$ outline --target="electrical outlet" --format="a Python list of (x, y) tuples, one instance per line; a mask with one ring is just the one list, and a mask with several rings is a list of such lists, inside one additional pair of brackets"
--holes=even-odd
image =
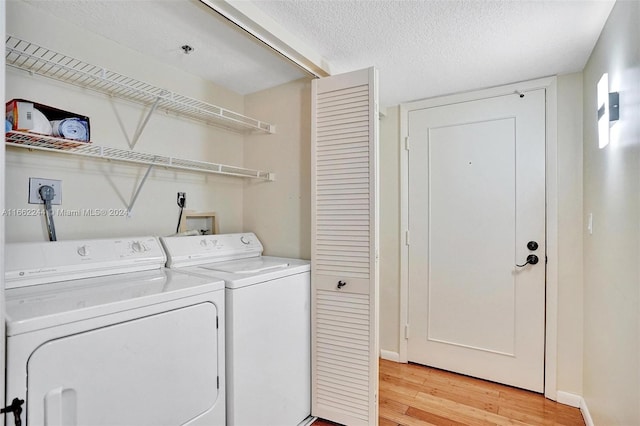
[(62, 180), (57, 180), (38, 178), (29, 178), (29, 204), (44, 204), (44, 202), (40, 196), (39, 191), (40, 187), (44, 185), (51, 186), (54, 190), (54, 197), (51, 203), (55, 205), (60, 205), (62, 200)]
[(184, 192), (178, 192), (177, 195), (177, 205), (182, 208), (184, 208), (186, 205), (186, 193)]

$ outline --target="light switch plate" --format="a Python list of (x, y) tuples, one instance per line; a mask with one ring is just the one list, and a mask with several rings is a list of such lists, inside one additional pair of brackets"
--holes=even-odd
[(54, 205), (61, 205), (62, 189), (62, 180), (57, 180), (38, 178), (29, 178), (29, 204), (44, 204), (44, 202), (40, 196), (39, 191), (40, 187), (44, 185), (51, 186), (54, 190), (54, 197), (51, 203)]

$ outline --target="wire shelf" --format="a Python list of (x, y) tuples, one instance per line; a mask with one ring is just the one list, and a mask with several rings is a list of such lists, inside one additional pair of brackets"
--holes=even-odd
[(258, 131), (268, 133), (275, 133), (274, 125), (237, 113), (227, 109), (172, 92), (114, 72), (98, 66), (90, 64), (9, 35), (6, 38), (6, 65), (19, 69), (113, 96), (148, 105), (158, 102), (157, 107), (165, 111), (231, 130), (242, 132), (249, 131)]
[(157, 166), (166, 168), (208, 173), (272, 181), (276, 179), (273, 173), (214, 163), (151, 154), (96, 145), (92, 143), (86, 143), (65, 139), (17, 131), (6, 132), (6, 145), (22, 148), (53, 152), (132, 163), (151, 166)]

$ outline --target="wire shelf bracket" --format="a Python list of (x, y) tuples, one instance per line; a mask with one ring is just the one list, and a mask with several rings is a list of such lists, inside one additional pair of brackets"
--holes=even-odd
[(139, 194), (141, 191), (151, 171), (154, 166), (153, 165), (149, 165), (145, 174), (143, 177), (127, 207), (127, 216), (131, 218), (132, 211)]
[(149, 121), (152, 115), (157, 108), (161, 99), (162, 98), (158, 97), (146, 115), (145, 119), (143, 121), (139, 126), (136, 131), (132, 139), (128, 144), (131, 149), (134, 149), (141, 135)]

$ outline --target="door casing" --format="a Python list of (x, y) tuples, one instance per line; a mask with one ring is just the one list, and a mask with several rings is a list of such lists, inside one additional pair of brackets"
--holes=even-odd
[(471, 101), (512, 94), (517, 92), (544, 88), (546, 92), (546, 229), (547, 256), (546, 275), (545, 330), (545, 380), (544, 393), (545, 397), (553, 400), (557, 400), (557, 386), (556, 377), (557, 369), (558, 271), (558, 191), (557, 168), (557, 76), (544, 78), (476, 91), (423, 100), (400, 105), (400, 169), (401, 191), (400, 228), (401, 235), (400, 254), (400, 303), (399, 362), (408, 362), (408, 354), (406, 334), (408, 320), (408, 258), (409, 252), (407, 242), (409, 215), (408, 202), (408, 153), (406, 140), (408, 135), (408, 111)]

